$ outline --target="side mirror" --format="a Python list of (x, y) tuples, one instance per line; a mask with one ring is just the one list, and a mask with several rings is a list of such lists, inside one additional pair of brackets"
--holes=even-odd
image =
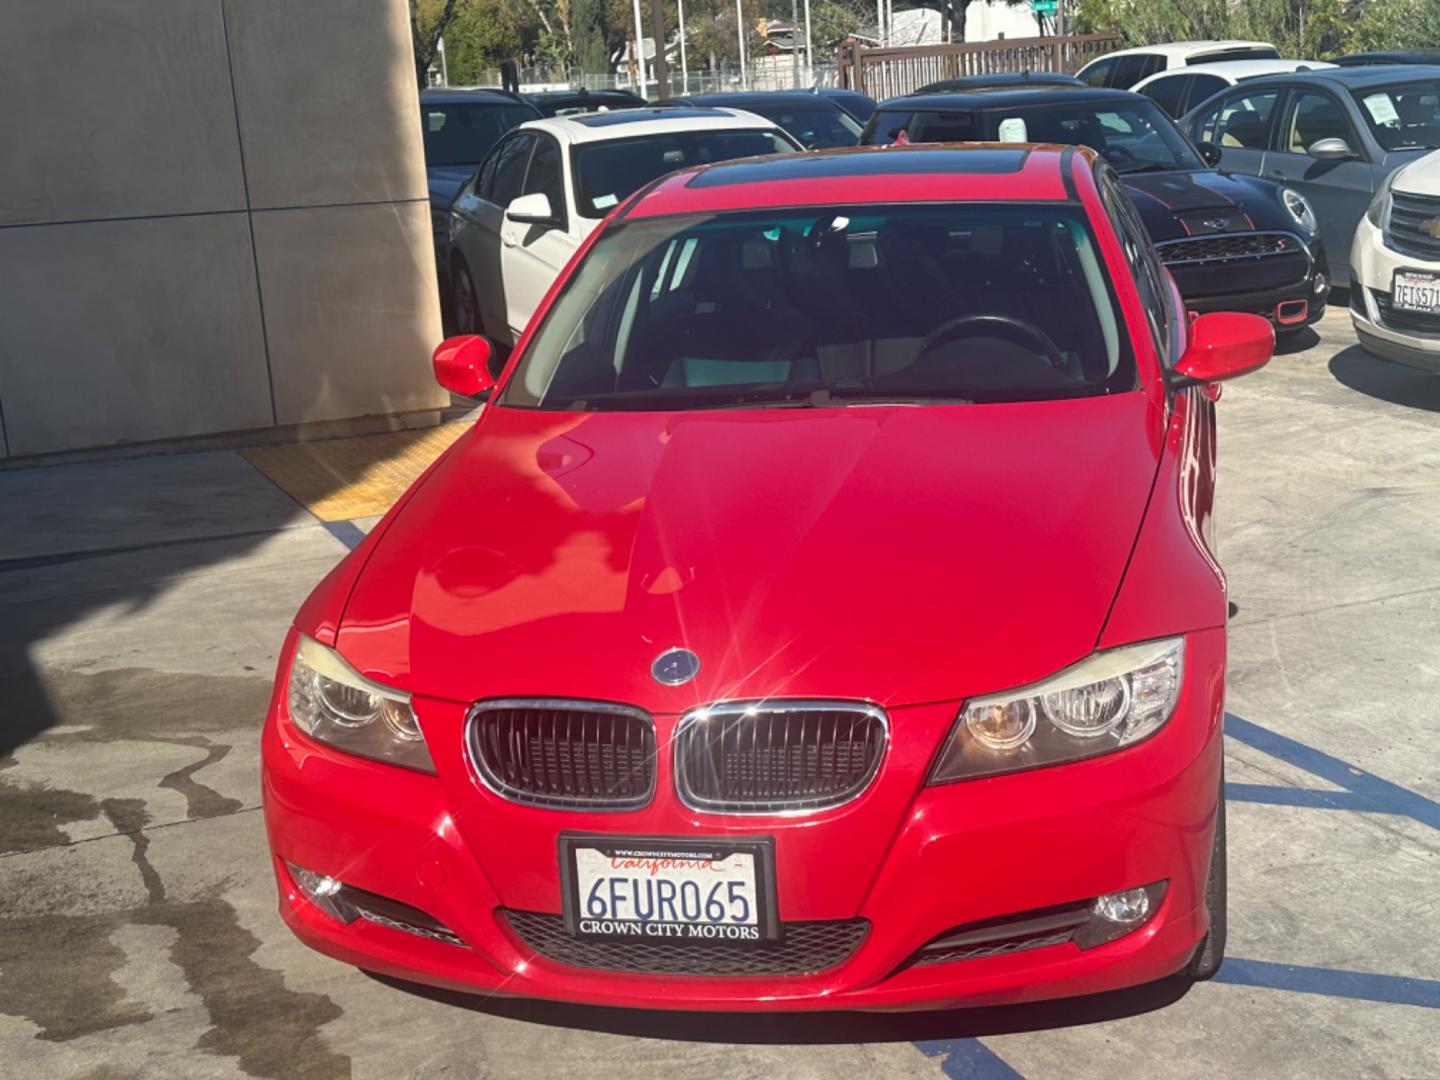
[(1202, 141), (1195, 144), (1196, 148), (1202, 160), (1211, 167), (1218, 166), (1222, 159), (1223, 154), (1222, 147), (1212, 142)]
[(1334, 137), (1319, 139), (1307, 148), (1307, 154), (1313, 158), (1324, 161), (1334, 161), (1350, 159), (1358, 156), (1344, 138)]
[(446, 339), (433, 353), (433, 366), (436, 379), (441, 386), (461, 396), (484, 399), (493, 389), (495, 384), (489, 370), (492, 348), (488, 339), (478, 335), (463, 335)]
[(1272, 358), (1275, 341), (1274, 331), (1269, 321), (1258, 315), (1234, 312), (1216, 312), (1199, 315), (1190, 322), (1188, 348), (1168, 376), (1169, 385), (1177, 389), (1231, 379), (1260, 369)]
[(519, 223), (546, 225), (555, 225), (557, 220), (547, 196), (540, 191), (515, 198), (508, 206), (506, 212), (507, 219)]

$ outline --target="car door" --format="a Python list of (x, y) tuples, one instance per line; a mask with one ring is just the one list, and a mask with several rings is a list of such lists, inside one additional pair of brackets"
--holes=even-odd
[(501, 229), (501, 274), (504, 284), (507, 326), (517, 341), (543, 297), (580, 242), (574, 214), (570, 208), (563, 151), (557, 140), (548, 134), (538, 134), (521, 190), (522, 195), (541, 193), (547, 196), (554, 216), (551, 224), (523, 223), (504, 219)]
[(474, 183), (463, 186), (452, 206), (453, 247), (461, 254), (475, 289), (478, 304), (487, 332), (502, 339), (507, 325), (505, 290), (501, 258), (503, 228), (507, 225), (503, 211), (520, 193), (529, 156), (535, 144), (535, 135), (521, 130), (502, 139), (482, 164)]
[[(1274, 141), (1275, 149), (1266, 153), (1263, 176), (1299, 191), (1311, 204), (1318, 219), (1331, 266), (1343, 270), (1355, 231), (1373, 195), (1375, 181), (1367, 147), (1339, 98), (1324, 89), (1293, 87), (1287, 95)], [(1316, 158), (1308, 151), (1323, 139), (1343, 139), (1356, 156), (1341, 160)]]
[(1237, 87), (1235, 91), (1211, 102), (1195, 119), (1187, 133), (1196, 141), (1214, 144), (1221, 149), (1220, 169), (1253, 176), (1260, 176), (1269, 145), (1278, 103), (1282, 93), (1281, 87), (1242, 89)]

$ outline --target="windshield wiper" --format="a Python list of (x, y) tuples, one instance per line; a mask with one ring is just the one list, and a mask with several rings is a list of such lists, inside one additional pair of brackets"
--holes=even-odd
[(1172, 171), (1179, 166), (1162, 162), (1152, 161), (1140, 163), (1124, 168), (1117, 168), (1116, 173), (1122, 176), (1136, 173), (1160, 171)]

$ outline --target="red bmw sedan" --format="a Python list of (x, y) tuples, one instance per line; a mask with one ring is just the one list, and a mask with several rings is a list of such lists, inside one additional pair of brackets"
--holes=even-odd
[(287, 639), (263, 738), (265, 815), (284, 920), (306, 944), (364, 969), (449, 988), (607, 1005), (688, 1009), (897, 1009), (1006, 1003), (1094, 992), (1218, 967), (1226, 934), (1221, 732), (1227, 601), (1211, 533), (1217, 381), (1262, 366), (1274, 346), (1270, 325), (1252, 314), (1207, 314), (1189, 321), (1123, 190), (1105, 163), (1077, 148), (998, 145), (861, 150), (734, 162), (671, 174), (621, 204), (564, 271), (493, 385), (483, 338), (451, 339), (434, 358), (443, 385), (490, 401), (476, 422), (309, 597)]

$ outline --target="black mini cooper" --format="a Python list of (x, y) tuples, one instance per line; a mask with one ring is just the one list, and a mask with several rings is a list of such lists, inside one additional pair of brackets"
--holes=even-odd
[(1101, 154), (1118, 173), (1190, 310), (1197, 313), (1219, 310), (1254, 312), (1269, 317), (1280, 334), (1299, 329), (1321, 317), (1329, 292), (1329, 271), (1314, 212), (1300, 193), (1264, 179), (1218, 172), (1158, 106), (1142, 95), (1120, 90), (1058, 85), (978, 87), (960, 92), (918, 93), (881, 102), (862, 135), (861, 145), (882, 145), (900, 142), (1030, 142), (1086, 145)]

